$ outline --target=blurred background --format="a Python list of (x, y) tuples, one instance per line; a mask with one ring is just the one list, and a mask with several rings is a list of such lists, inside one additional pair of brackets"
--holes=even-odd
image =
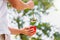
[[(29, 27), (30, 25), (34, 25), (32, 26), (36, 25), (37, 27), (37, 31), (35, 35), (34, 33), (34, 35), (30, 37), (25, 35), (19, 34), (21, 35), (11, 35), (11, 39), (14, 40), (60, 40), (60, 0), (33, 0), (35, 5), (34, 8), (35, 9), (30, 10), (32, 9), (20, 10), (22, 11), (18, 10), (17, 10), (11, 7), (10, 3), (7, 3), (8, 13), (7, 17), (9, 21), (9, 26), (12, 27), (19, 29), (27, 27)], [(29, 0), (23, 0), (22, 1), (26, 2)]]

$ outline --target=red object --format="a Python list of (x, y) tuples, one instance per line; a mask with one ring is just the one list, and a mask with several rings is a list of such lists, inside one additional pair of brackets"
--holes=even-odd
[(30, 26), (30, 29), (34, 29), (32, 30), (35, 35), (36, 31), (36, 26)]

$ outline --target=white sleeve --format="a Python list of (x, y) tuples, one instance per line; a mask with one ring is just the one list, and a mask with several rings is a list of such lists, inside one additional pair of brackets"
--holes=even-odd
[(3, 2), (0, 7), (0, 18), (4, 15), (7, 9), (6, 5), (7, 4)]
[(4, 9), (3, 8), (1, 11), (0, 9), (0, 19), (5, 13)]

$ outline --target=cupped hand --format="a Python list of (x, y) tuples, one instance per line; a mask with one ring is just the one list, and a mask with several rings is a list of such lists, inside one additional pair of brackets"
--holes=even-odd
[(31, 27), (22, 29), (22, 34), (29, 36), (31, 36), (35, 34), (36, 32), (36, 26), (29, 26)]

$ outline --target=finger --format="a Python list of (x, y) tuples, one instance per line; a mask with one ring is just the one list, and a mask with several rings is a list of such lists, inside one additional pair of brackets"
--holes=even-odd
[(32, 31), (34, 31), (34, 28), (29, 29)]
[(24, 28), (27, 30), (29, 30), (29, 28)]
[(32, 36), (35, 34), (33, 33), (28, 34), (31, 36)]
[(29, 30), (29, 28), (24, 28), (24, 30)]
[(27, 32), (27, 35), (30, 36), (34, 35), (36, 33), (32, 32)]
[(28, 32), (32, 35), (36, 33), (34, 32)]
[(32, 32), (34, 32), (35, 31), (33, 27), (32, 29), (29, 30)]
[(28, 30), (28, 32), (33, 33), (36, 31)]

